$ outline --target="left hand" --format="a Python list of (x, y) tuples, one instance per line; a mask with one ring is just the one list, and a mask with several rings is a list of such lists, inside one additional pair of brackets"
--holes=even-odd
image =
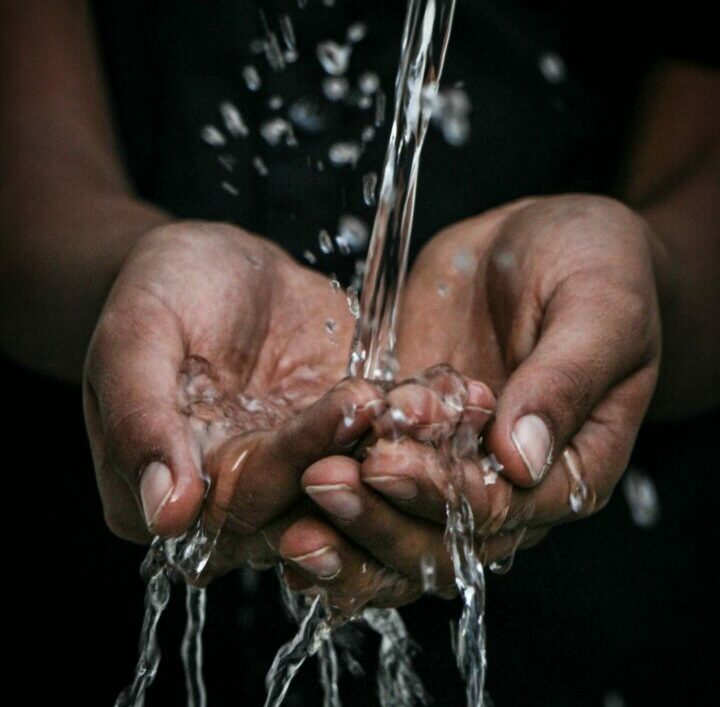
[[(498, 396), (494, 419), (484, 434), (484, 446), (504, 465), (503, 479), (486, 487), (481, 473), (466, 472), (464, 489), (486, 542), (485, 561), (504, 557), (521, 541), (533, 544), (555, 524), (602, 509), (624, 470), (655, 385), (660, 357), (660, 323), (653, 265), (659, 249), (651, 231), (639, 216), (615, 201), (600, 197), (572, 195), (520, 201), (455, 225), (435, 237), (421, 253), (410, 276), (401, 319), (399, 354), (404, 373), (409, 374), (443, 361), (473, 380), (483, 379)], [(303, 485), (334, 527), (316, 518), (300, 522), (286, 531), (279, 548), (285, 558), (312, 551), (311, 546), (334, 547), (343, 557), (343, 571), (327, 582), (293, 569), (289, 574), (296, 587), (319, 584), (338, 597), (352, 596), (360, 583), (367, 586), (375, 568), (386, 565), (404, 580), (378, 595), (379, 603), (404, 603), (419, 596), (420, 558), (427, 553), (436, 555), (439, 586), (452, 587), (452, 572), (442, 542), (445, 498), (435, 482), (437, 460), (416, 434), (399, 441), (380, 440), (362, 464), (344, 457), (332, 457), (313, 464), (304, 474)], [(397, 406), (443, 417), (442, 407), (426, 403), (433, 392), (399, 388)], [(473, 388), (481, 408), (493, 405), (493, 395), (476, 382)], [(356, 510), (352, 519), (342, 518), (332, 500), (341, 498)], [(572, 491), (576, 503), (574, 511), (568, 499)]]

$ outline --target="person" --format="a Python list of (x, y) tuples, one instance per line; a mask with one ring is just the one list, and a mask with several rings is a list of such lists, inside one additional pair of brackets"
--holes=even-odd
[[(293, 588), (321, 586), (339, 600), (355, 596), (362, 584), (381, 582), (388, 568), (403, 578), (374, 600), (384, 606), (414, 601), (421, 592), (420, 557), (430, 552), (437, 560), (440, 586), (452, 588), (452, 568), (443, 547), (444, 496), (432, 481), (435, 460), (423, 435), (447, 415), (433, 388), (411, 381), (385, 393), (363, 380), (343, 380), (353, 321), (327, 279), (298, 261), (318, 220), (328, 222), (328, 195), (308, 176), (318, 210), (298, 220), (296, 189), (305, 160), (288, 150), (266, 151), (268, 186), (249, 172), (252, 154), (244, 151), (238, 171), (247, 181), (239, 204), (228, 207), (207, 183), (209, 152), (197, 137), (197, 123), (238, 75), (227, 71), (227, 83), (210, 91), (182, 72), (202, 58), (206, 80), (227, 49), (203, 44), (228, 22), (250, 39), (256, 8), (218, 7), (192, 45), (183, 41), (198, 25), (198, 8), (114, 4), (95, 8), (110, 83), (105, 85), (89, 6), (39, 0), (21, 5), (2, 2), (3, 165), (2, 347), (12, 358), (46, 374), (82, 383), (86, 424), (107, 524), (116, 535), (136, 542), (182, 533), (204, 512), (209, 523), (223, 527), (215, 572), (249, 561), (264, 564), (283, 558)], [(469, 27), (486, 27), (489, 53), (500, 46), (516, 60), (565, 36), (540, 22), (542, 12), (482, 3), (463, 9), (447, 66), (449, 86), (464, 71), (468, 87), (493, 99), (473, 98), (480, 129), (463, 156), (433, 171), (450, 148), (431, 139), (420, 181), (417, 247), (402, 306), (399, 343), (400, 381), (447, 363), (463, 375), (468, 386), (465, 415), (504, 468), (497, 484), (485, 486), (479, 473), (468, 473), (467, 493), (484, 539), (486, 561), (502, 560), (517, 543), (534, 544), (553, 526), (577, 516), (568, 503), (569, 479), (584, 479), (583, 516), (604, 507), (625, 469), (644, 417), (687, 419), (716, 408), (720, 391), (718, 204), (720, 157), (718, 73), (693, 62), (636, 60), (614, 87), (599, 79), (590, 48), (574, 45), (577, 75), (557, 83), (511, 62), (501, 69), (483, 56)], [(382, 404), (401, 408), (411, 422), (401, 443), (379, 436), (363, 461), (351, 455), (361, 437), (382, 423)], [(363, 48), (392, 76), (401, 11), (382, 9), (390, 21)], [(272, 405), (281, 398), (280, 425), (262, 425), (236, 408), (239, 394)], [(622, 178), (612, 186), (635, 100), (636, 128)], [(298, 41), (314, 42), (311, 15), (298, 19)], [(351, 4), (327, 10), (342, 27), (357, 9)], [(130, 180), (113, 129), (118, 122), (134, 178)], [(495, 75), (524, 87), (511, 103)], [(537, 21), (538, 34), (518, 39), (509, 29)], [(268, 95), (289, 79), (268, 73), (263, 91)], [(499, 175), (476, 173), (481, 153)], [(216, 212), (233, 212), (237, 226), (219, 222)], [(527, 115), (543, 92), (536, 126)], [(153, 54), (142, 29), (161, 38)], [(348, 407), (360, 411), (350, 427), (343, 422)], [(307, 139), (312, 148), (324, 149), (323, 136)], [(337, 323), (331, 337), (324, 334), (327, 320)], [(233, 434), (218, 443), (217, 428)], [(570, 27), (576, 15), (563, 7)], [(198, 181), (187, 177), (197, 163)], [(112, 89), (116, 116), (106, 96)], [(207, 500), (205, 474), (212, 479)]]

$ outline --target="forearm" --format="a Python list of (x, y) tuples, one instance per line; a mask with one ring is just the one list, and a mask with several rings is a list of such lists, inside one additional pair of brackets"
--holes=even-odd
[(15, 184), (3, 188), (0, 200), (0, 222), (4, 239), (0, 270), (0, 345), (4, 352), (26, 365), (52, 375), (71, 380), (80, 380), (85, 351), (104, 300), (128, 252), (143, 233), (168, 219), (159, 211), (140, 202), (127, 192), (94, 189), (57, 180), (34, 187)]
[(720, 403), (720, 141), (720, 72), (680, 61), (659, 65), (649, 76), (640, 105), (635, 142), (628, 161), (628, 171), (621, 197), (645, 217), (660, 242), (657, 275), (663, 323), (663, 359), (657, 388), (650, 415), (659, 418), (677, 418), (699, 413)]
[(720, 149), (716, 148), (706, 153), (693, 170), (688, 174), (666, 195), (649, 204), (641, 211), (666, 248), (660, 292), (663, 321), (663, 359), (658, 384), (651, 410), (652, 417), (670, 419), (696, 414), (720, 404)]
[(85, 348), (105, 295), (127, 252), (142, 233), (165, 220), (163, 214), (132, 197), (116, 150), (93, 40), (92, 25), (85, 3), (68, 0), (0, 0), (0, 116), (3, 127), (0, 160), (3, 176), (0, 182), (0, 348), (25, 364), (64, 378), (79, 379)]

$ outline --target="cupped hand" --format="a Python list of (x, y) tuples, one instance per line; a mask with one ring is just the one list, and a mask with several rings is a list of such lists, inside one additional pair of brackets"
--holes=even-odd
[[(502, 468), (498, 477), (483, 459), (469, 460), (465, 468), (464, 492), (472, 506), (486, 561), (501, 558), (519, 546), (535, 544), (554, 524), (595, 512), (607, 502), (627, 463), (637, 433), (654, 388), (660, 356), (660, 325), (653, 267), (658, 248), (643, 219), (613, 200), (584, 195), (522, 201), (461, 223), (438, 235), (422, 252), (410, 276), (401, 320), (400, 363), (407, 374), (443, 360), (471, 379), (478, 408), (495, 409), (488, 427), (476, 426), (487, 452), (493, 453)], [(447, 491), (440, 483), (443, 461), (427, 441), (428, 419), (418, 433), (378, 441), (361, 464), (341, 457), (319, 461), (303, 476), (303, 484), (336, 530), (315, 521), (307, 534), (289, 530), (280, 546), (287, 556), (314, 543), (334, 551), (342, 547), (339, 565), (348, 568), (321, 585), (344, 596), (360, 583), (367, 585), (369, 563), (358, 559), (358, 546), (376, 563), (378, 576), (395, 573), (397, 592), (384, 594), (398, 604), (416, 596), (423, 554), (435, 556), (441, 585), (452, 582), (452, 574), (441, 544)], [(437, 402), (427, 404), (429, 392), (400, 386), (395, 404), (416, 423), (418, 405), (434, 411), (435, 424), (445, 418)], [(317, 487), (354, 494), (357, 512), (351, 522), (329, 509)], [(296, 587), (318, 581), (303, 573), (291, 575)], [(496, 408), (492, 393), (477, 380), (485, 381), (497, 396)]]
[[(323, 456), (346, 452), (369, 428), (379, 391), (364, 381), (343, 379), (353, 322), (343, 294), (333, 289), (326, 278), (300, 266), (275, 246), (229, 225), (187, 222), (154, 229), (137, 244), (116, 281), (100, 317), (87, 355), (84, 380), (84, 409), (99, 488), (108, 524), (117, 535), (143, 543), (153, 535), (174, 536), (186, 531), (202, 511), (209, 527), (223, 528), (215, 559), (218, 571), (248, 559), (266, 563), (274, 556), (273, 529), (302, 514), (300, 474)], [(349, 408), (358, 411), (348, 425)]]

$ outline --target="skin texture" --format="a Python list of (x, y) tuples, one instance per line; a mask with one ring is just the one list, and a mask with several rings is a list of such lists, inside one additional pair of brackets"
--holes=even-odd
[[(479, 457), (466, 460), (466, 485), (488, 561), (537, 540), (554, 524), (573, 517), (567, 494), (582, 476), (588, 488), (581, 516), (603, 506), (622, 472), (657, 377), (662, 334), (663, 366), (650, 412), (658, 418), (690, 418), (720, 401), (720, 290), (717, 274), (720, 263), (720, 79), (719, 72), (677, 62), (657, 66), (648, 81), (621, 195), (634, 211), (609, 198), (569, 195), (511, 204), (448, 228), (429, 243), (411, 273), (401, 316), (400, 351), (403, 378), (445, 361), (462, 374), (468, 391), (460, 418), (442, 402), (442, 388), (455, 374), (437, 370), (392, 391), (380, 391), (362, 381), (341, 383), (352, 324), (341, 294), (332, 291), (325, 278), (298, 265), (275, 246), (240, 229), (220, 224), (182, 223), (132, 194), (116, 150), (87, 5), (65, 0), (0, 1), (0, 121), (5, 126), (0, 150), (0, 283), (0, 345), (7, 355), (46, 374), (78, 381), (84, 372), (84, 405), (98, 483), (110, 528), (122, 537), (144, 543), (153, 533), (180, 534), (203, 512), (209, 525), (224, 526), (216, 560), (204, 580), (246, 560), (264, 564), (282, 555), (289, 582), (298, 588), (322, 584), (341, 608), (351, 610), (374, 593), (377, 604), (403, 603), (418, 596), (418, 560), (429, 548), (438, 556), (439, 586), (448, 592), (452, 582), (440, 543), (445, 493), (431, 441), (437, 428), (466, 424), (505, 467), (496, 484), (483, 484)], [(527, 414), (546, 428), (551, 451), (532, 475), (513, 439), (514, 423)], [(360, 515), (343, 520), (329, 506), (333, 492), (344, 492), (343, 514), (352, 506)], [(271, 411), (250, 415), (237, 399), (242, 393)], [(388, 420), (390, 405), (404, 412), (407, 422), (399, 432)], [(349, 430), (342, 421), (353, 404), (361, 411)], [(334, 573), (324, 580), (307, 570), (311, 566)], [(324, 328), (329, 317), (338, 323), (332, 336)]]
[[(467, 425), (504, 466), (501, 479), (486, 486), (479, 457), (465, 462), (465, 492), (472, 505), (486, 562), (501, 559), (520, 545), (533, 544), (554, 524), (575, 516), (568, 503), (573, 471), (585, 480), (587, 494), (581, 515), (603, 507), (623, 471), (656, 380), (660, 350), (660, 328), (652, 265), (653, 237), (643, 220), (615, 201), (595, 197), (571, 196), (523, 201), (446, 230), (426, 246), (411, 274), (401, 316), (400, 357), (407, 373), (418, 373), (443, 360), (465, 376), (461, 415), (442, 402), (454, 372), (445, 368), (384, 392), (363, 381), (346, 381), (314, 402), (341, 380), (352, 326), (343, 297), (322, 277), (296, 264), (276, 248), (233, 227), (188, 223), (156, 229), (139, 242), (112, 290), (90, 346), (86, 367), (85, 408), (101, 493), (111, 529), (129, 539), (147, 540), (147, 524), (156, 534), (173, 535), (186, 530), (202, 511), (207, 479), (212, 482), (203, 513), (210, 528), (223, 528), (217, 555), (203, 581), (248, 559), (262, 565), (282, 556), (292, 569), (287, 576), (294, 587), (322, 584), (342, 608), (366, 595), (381, 605), (412, 600), (420, 594), (419, 557), (429, 553), (437, 559), (439, 585), (446, 594), (452, 586), (452, 571), (442, 540), (446, 492), (433, 443), (446, 426)], [(512, 438), (515, 422), (528, 413), (546, 420), (553, 446), (542, 479), (533, 479)], [(169, 469), (173, 488), (149, 510), (144, 476), (154, 461)], [(276, 418), (248, 418), (234, 401), (240, 393), (279, 409)], [(342, 420), (349, 408), (362, 410), (349, 429)], [(402, 428), (387, 422), (392, 409), (403, 412)], [(336, 332), (326, 332), (328, 314), (335, 314)], [(438, 323), (431, 331), (423, 324), (430, 315)]]
[[(661, 336), (652, 254), (660, 249), (645, 222), (621, 204), (604, 198), (575, 195), (520, 202), (459, 224), (438, 235), (421, 254), (411, 274), (403, 310), (400, 358), (409, 370), (419, 370), (434, 361), (446, 361), (470, 379), (484, 379), (497, 397), (476, 383), (475, 410), (495, 411), (477, 419), (473, 428), (504, 467), (501, 478), (486, 486), (477, 459), (466, 464), (465, 491), (473, 509), (486, 561), (498, 560), (523, 543), (534, 544), (555, 524), (596, 512), (605, 505), (627, 464), (634, 440), (652, 395), (660, 360)], [(450, 587), (453, 573), (443, 546), (445, 488), (438, 484), (440, 460), (424, 434), (428, 422), (419, 411), (436, 422), (447, 418), (433, 389), (413, 384), (398, 387), (386, 399), (418, 424), (396, 440), (380, 440), (362, 463), (338, 457), (317, 462), (303, 475), (303, 485), (317, 503), (330, 509), (326, 516), (336, 529), (366, 549), (376, 561), (402, 574), (408, 581), (407, 599), (418, 591), (420, 554), (435, 554), (440, 587)], [(547, 423), (551, 445), (541, 479), (533, 479), (514, 441), (512, 432), (518, 420), (531, 413)], [(281, 541), (281, 552), (288, 557), (322, 546), (341, 547), (348, 555), (347, 543), (328, 529), (323, 537), (316, 527), (311, 537), (302, 527), (290, 527)], [(317, 490), (342, 484), (356, 493), (362, 510), (351, 522), (333, 515), (328, 493)], [(577, 513), (570, 508), (569, 493), (578, 487), (577, 475), (584, 481), (583, 506)], [(348, 581), (342, 574), (323, 584), (346, 594)], [(407, 517), (422, 519), (422, 524), (411, 524)], [(422, 324), (433, 320), (431, 330)]]

